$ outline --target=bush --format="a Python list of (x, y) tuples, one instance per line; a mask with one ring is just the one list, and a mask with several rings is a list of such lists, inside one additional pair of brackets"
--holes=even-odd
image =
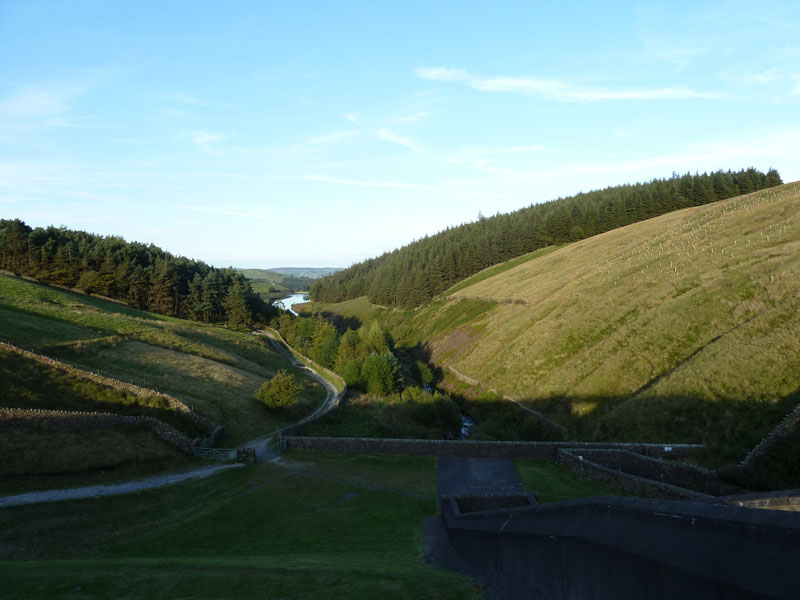
[(275, 376), (270, 380), (261, 385), (254, 394), (255, 398), (263, 403), (269, 408), (280, 408), (292, 406), (297, 404), (300, 388), (296, 380), (295, 375), (287, 373), (285, 370), (279, 370)]
[(390, 351), (380, 354), (373, 352), (366, 358), (362, 366), (361, 373), (361, 378), (370, 394), (381, 395), (385, 395), (398, 391), (402, 385), (402, 379), (398, 362), (394, 355)]

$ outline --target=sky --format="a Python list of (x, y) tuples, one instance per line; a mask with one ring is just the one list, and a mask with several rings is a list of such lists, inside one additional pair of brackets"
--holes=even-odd
[(536, 2), (383, 2), (198, 2), (0, 0), (0, 218), (20, 218), (32, 226), (61, 226), (148, 243), (219, 267), (344, 266), (388, 251), (451, 226), (584, 191), (684, 173), (747, 168), (778, 169), (785, 182), (800, 180), (800, 2)]

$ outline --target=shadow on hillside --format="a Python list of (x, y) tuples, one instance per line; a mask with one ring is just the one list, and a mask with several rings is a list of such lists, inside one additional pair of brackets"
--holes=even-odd
[[(627, 396), (586, 396), (534, 398), (521, 399), (521, 403), (568, 429), (567, 439), (577, 441), (676, 443), (701, 443), (707, 446), (706, 453), (698, 458), (708, 466), (716, 468), (738, 463), (757, 444), (800, 402), (800, 389), (782, 398), (769, 402), (730, 400), (710, 400), (693, 396), (649, 396), (634, 398)], [(459, 397), (465, 412), (476, 422), (474, 437), (509, 440), (516, 439), (554, 439), (552, 432), (538, 424), (534, 414), (527, 415), (513, 403), (502, 401), (498, 395), (489, 392), (465, 394), (462, 388), (449, 391)]]
[[(323, 311), (315, 314), (313, 316), (319, 315), (333, 324), (341, 335), (348, 329), (357, 330), (362, 326), (363, 322), (356, 317), (352, 316), (348, 317), (328, 311)], [(312, 317), (310, 313), (302, 313), (298, 316), (303, 317)]]

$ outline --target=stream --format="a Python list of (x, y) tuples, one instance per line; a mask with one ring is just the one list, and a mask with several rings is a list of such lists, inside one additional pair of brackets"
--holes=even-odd
[(461, 431), (458, 439), (467, 439), (469, 436), (474, 423), (468, 416), (463, 413), (461, 414), (462, 424)]

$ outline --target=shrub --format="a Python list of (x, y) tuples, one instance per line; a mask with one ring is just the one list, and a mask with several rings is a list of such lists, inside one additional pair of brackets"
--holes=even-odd
[(279, 408), (292, 406), (297, 404), (300, 387), (296, 380), (295, 375), (289, 373), (284, 370), (279, 370), (275, 376), (270, 380), (261, 385), (255, 393), (255, 398), (263, 403), (269, 408)]

